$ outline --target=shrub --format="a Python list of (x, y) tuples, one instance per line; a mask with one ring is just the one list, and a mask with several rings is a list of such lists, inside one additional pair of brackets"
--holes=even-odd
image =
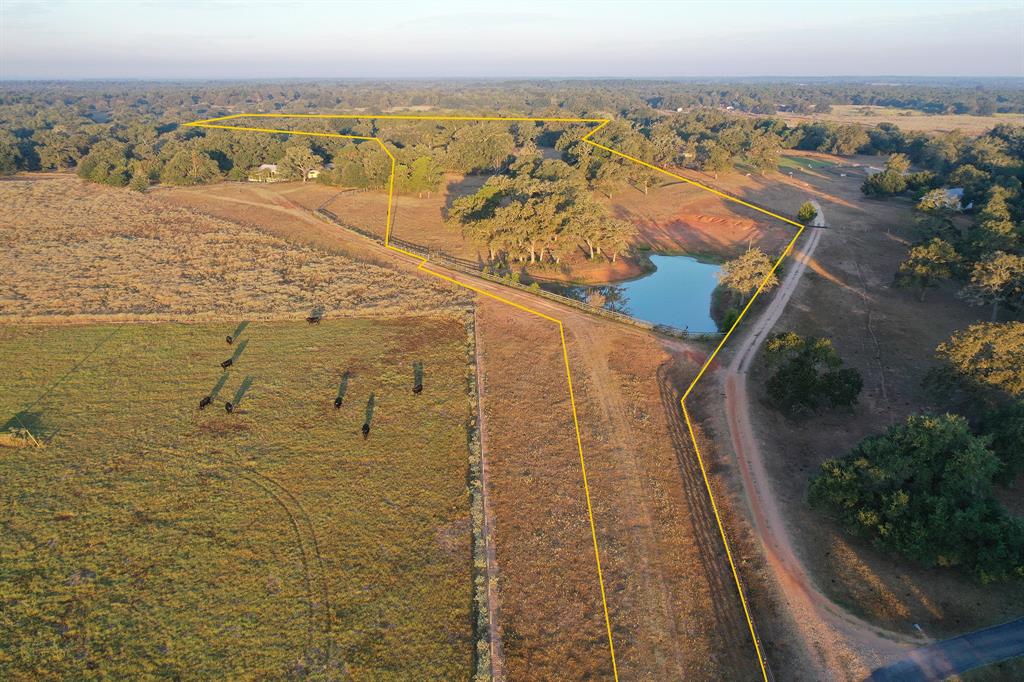
[(792, 332), (776, 334), (769, 341), (766, 348), (769, 362), (777, 369), (767, 382), (768, 393), (777, 407), (787, 413), (813, 410), (824, 406), (833, 407), (854, 405), (862, 388), (862, 378), (856, 369), (844, 368), (829, 339), (816, 337), (802, 337)]

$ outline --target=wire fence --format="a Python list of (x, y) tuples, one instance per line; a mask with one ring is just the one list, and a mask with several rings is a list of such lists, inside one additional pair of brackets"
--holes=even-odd
[[(489, 264), (456, 257), (443, 251), (392, 236), (387, 240), (390, 245), (444, 267), (534, 295), (607, 319), (651, 331), (659, 334), (681, 338), (713, 340), (721, 338), (722, 332), (693, 332), (668, 325), (654, 323), (636, 318), (624, 313), (595, 305), (543, 289), (536, 285), (526, 285), (509, 277), (496, 275), (486, 271)], [(360, 235), (382, 245), (386, 242), (382, 236), (374, 232), (346, 223), (330, 210), (320, 207), (316, 212), (331, 223)]]

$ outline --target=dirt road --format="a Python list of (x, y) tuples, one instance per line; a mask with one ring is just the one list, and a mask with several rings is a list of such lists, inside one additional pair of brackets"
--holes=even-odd
[[(747, 377), (753, 359), (778, 320), (796, 288), (825, 230), (812, 229), (792, 256), (791, 266), (769, 305), (739, 341), (731, 361), (722, 377), (726, 402), (726, 417), (755, 528), (763, 543), (767, 561), (772, 568), (802, 638), (812, 667), (824, 678), (841, 674), (851, 677), (861, 677), (881, 662), (903, 654), (914, 640), (893, 634), (880, 635), (877, 628), (849, 614), (833, 603), (813, 584), (796, 553), (766, 470), (764, 456), (751, 423)], [(813, 225), (824, 226), (824, 217), (818, 202), (812, 202), (819, 211)]]

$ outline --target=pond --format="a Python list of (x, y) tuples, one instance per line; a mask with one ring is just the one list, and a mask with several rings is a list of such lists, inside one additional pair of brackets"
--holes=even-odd
[(717, 327), (710, 314), (712, 292), (718, 284), (717, 276), (720, 266), (703, 262), (688, 256), (652, 255), (651, 260), (657, 270), (639, 278), (611, 285), (577, 286), (547, 284), (541, 285), (546, 289), (613, 310), (656, 324), (663, 324), (696, 333), (715, 332)]

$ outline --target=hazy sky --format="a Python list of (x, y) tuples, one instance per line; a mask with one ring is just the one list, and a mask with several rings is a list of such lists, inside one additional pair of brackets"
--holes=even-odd
[(644, 2), (636, 0), (573, 2), (523, 0), (410, 2), (379, 0), (375, 2), (220, 0), (164, 2), (0, 0), (0, 78), (174, 78), (622, 76), (655, 77), (687, 76), (968, 75), (1024, 76), (1024, 2), (956, 0), (825, 2)]

